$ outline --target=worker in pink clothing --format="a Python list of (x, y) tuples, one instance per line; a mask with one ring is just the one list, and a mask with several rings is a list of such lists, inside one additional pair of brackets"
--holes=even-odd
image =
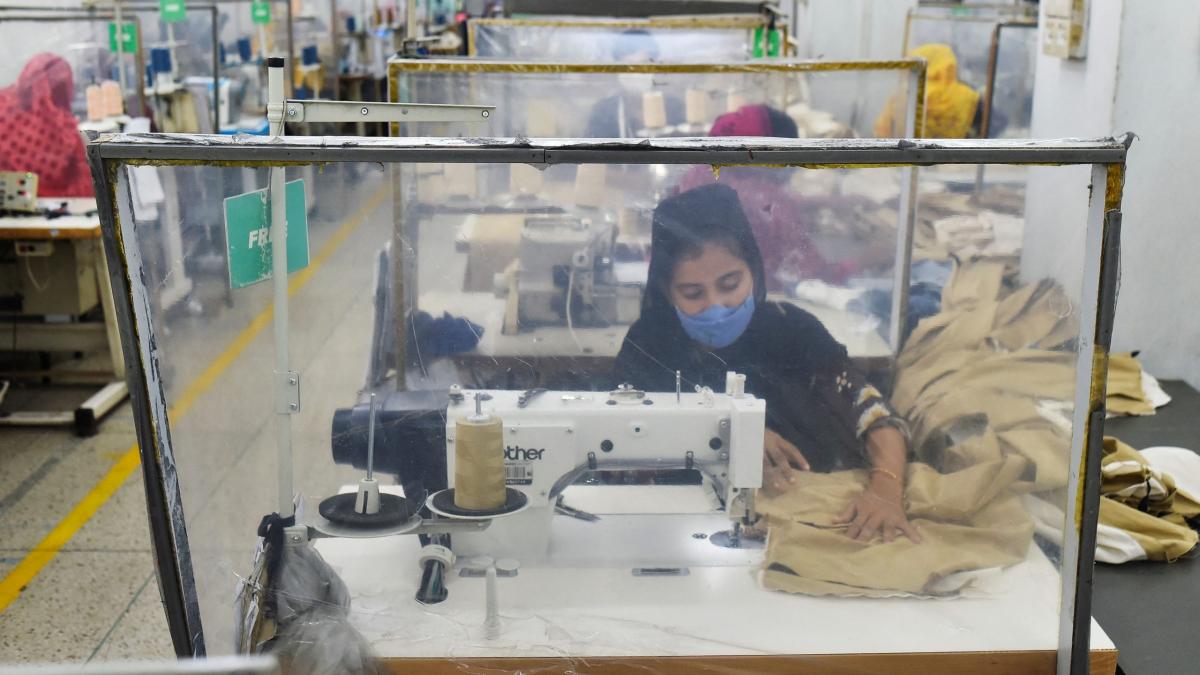
[[(695, 168), (684, 176), (678, 188), (678, 192), (685, 192), (702, 185), (717, 182), (730, 186), (736, 191), (762, 253), (768, 291), (788, 290), (804, 279), (818, 279), (833, 283), (841, 283), (854, 271), (854, 267), (846, 263), (833, 263), (826, 260), (811, 241), (810, 210), (788, 189), (787, 180), (792, 176), (790, 171), (767, 168), (734, 167), (722, 168), (719, 175), (706, 166)], [(719, 117), (710, 129), (710, 136), (733, 136), (797, 138), (797, 124), (784, 113), (764, 105), (749, 105)]]
[(86, 197), (94, 194), (91, 175), (85, 156), (83, 142), (77, 127), (78, 122), (70, 110), (74, 90), (72, 71), (65, 60), (51, 52), (33, 56), (23, 69), (16, 83), (0, 90), (0, 171), (28, 171), (38, 174), (38, 189), (40, 197)]

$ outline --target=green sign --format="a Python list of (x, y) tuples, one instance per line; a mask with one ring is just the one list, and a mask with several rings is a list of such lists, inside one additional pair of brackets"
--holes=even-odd
[(162, 20), (167, 23), (179, 22), (185, 20), (186, 16), (185, 4), (184, 0), (160, 0), (160, 16)]
[[(242, 288), (270, 278), (272, 274), (272, 253), (270, 241), (271, 208), (268, 188), (226, 198), (224, 204), (230, 286), (234, 289)], [(305, 268), (309, 263), (308, 221), (303, 179), (286, 183), (285, 193), (288, 269), (289, 273)]]
[[(121, 52), (128, 54), (136, 53), (138, 51), (137, 42), (137, 31), (136, 24), (132, 22), (125, 22), (122, 24), (121, 37)], [(109, 50), (114, 53), (118, 52), (116, 23), (111, 21), (108, 25), (109, 41)]]
[(251, 15), (253, 23), (262, 24), (268, 24), (271, 19), (271, 11), (269, 1), (264, 0), (262, 1), (256, 0), (251, 3)]
[(781, 45), (782, 31), (775, 29), (768, 30), (764, 27), (760, 26), (755, 29), (753, 41), (754, 46), (753, 53), (753, 58), (772, 57), (777, 57), (781, 55)]

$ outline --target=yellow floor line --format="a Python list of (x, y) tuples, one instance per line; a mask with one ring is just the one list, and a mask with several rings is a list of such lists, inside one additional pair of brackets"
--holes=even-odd
[[(114, 464), (109, 470), (72, 509), (17, 565), (0, 583), (0, 613), (4, 612), (39, 573), (119, 489), (140, 464), (138, 445), (133, 444)], [(169, 410), (168, 418), (174, 420), (184, 415), (249, 346), (252, 341), (272, 322), (273, 308), (267, 307), (250, 322), (225, 349), (184, 391)], [(372, 212), (380, 206), (389, 192), (382, 187), (329, 238), (307, 268), (293, 274), (289, 281), (288, 292), (291, 297), (309, 282), (316, 271)]]

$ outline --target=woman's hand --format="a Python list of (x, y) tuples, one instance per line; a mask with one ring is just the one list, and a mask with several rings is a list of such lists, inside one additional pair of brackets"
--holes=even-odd
[(886, 476), (875, 478), (873, 473), (873, 478), (866, 489), (859, 495), (834, 522), (838, 524), (848, 524), (846, 535), (853, 539), (864, 542), (873, 538), (877, 533), (881, 533), (885, 542), (892, 542), (898, 534), (903, 534), (915, 543), (921, 543), (921, 538), (915, 527), (909, 522), (903, 506), (903, 489), (901, 484)]
[(799, 449), (780, 435), (770, 429), (766, 429), (765, 434), (763, 466), (763, 490), (770, 495), (777, 494), (785, 491), (787, 487), (795, 482), (795, 472), (800, 471), (810, 471), (810, 465)]

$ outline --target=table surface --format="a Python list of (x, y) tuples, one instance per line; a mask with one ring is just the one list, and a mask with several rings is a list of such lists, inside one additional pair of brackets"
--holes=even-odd
[[(1119, 565), (1096, 564), (1093, 594), (1093, 614), (1119, 648), (1119, 666), (1129, 675), (1196, 675), (1200, 668), (1200, 561), (1193, 559), (1169, 564), (1157, 562), (1132, 562)], [(1163, 381), (1163, 387), (1174, 399), (1153, 416), (1111, 419), (1105, 423), (1105, 433), (1116, 437), (1136, 448), (1159, 446), (1185, 447), (1200, 453), (1200, 393), (1182, 381)]]
[[(606, 515), (594, 524), (558, 515), (552, 518), (550, 560), (522, 566), (517, 577), (498, 579), (502, 632), (495, 640), (484, 637), (484, 579), (447, 576), (448, 600), (435, 606), (416, 604), (419, 544), (415, 536), (319, 540), (315, 546), (349, 586), (352, 597), (351, 621), (381, 657), (444, 658), (504, 656), (535, 657), (576, 657), (678, 655), (832, 654), (980, 651), (1052, 651), (1057, 647), (1059, 574), (1037, 546), (1030, 545), (1027, 559), (990, 579), (987, 596), (937, 600), (912, 598), (869, 599), (808, 597), (764, 590), (756, 578), (763, 551), (722, 549), (691, 534), (728, 528), (724, 513)], [(633, 576), (632, 565), (664, 565), (667, 557), (689, 567), (690, 575), (662, 577)], [(1112, 642), (1093, 621), (1092, 649), (1112, 649)], [(654, 501), (619, 490), (606, 500), (648, 503)], [(575, 502), (597, 508), (596, 495)], [(656, 491), (657, 487), (636, 486), (628, 489)]]
[(48, 198), (39, 200), (39, 206), (46, 208), (55, 208), (65, 202), (70, 214), (51, 219), (41, 215), (29, 216), (0, 216), (0, 239), (66, 239), (99, 238), (101, 233), (98, 215), (94, 213), (97, 208), (95, 198)]

